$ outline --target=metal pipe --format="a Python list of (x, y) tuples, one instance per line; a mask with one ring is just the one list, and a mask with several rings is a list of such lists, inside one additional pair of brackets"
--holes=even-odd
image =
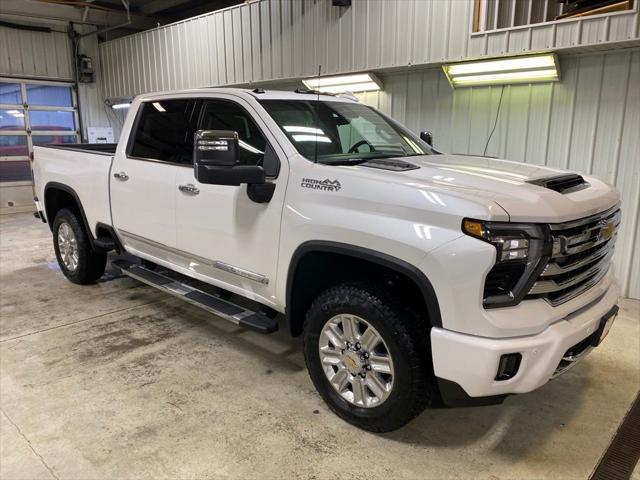
[(128, 0), (121, 0), (124, 7), (126, 11), (127, 17), (127, 22), (118, 25), (107, 27), (91, 32), (79, 35), (76, 37), (78, 40), (87, 36), (91, 35), (104, 33), (120, 28), (128, 26), (132, 23), (130, 13), (130, 6)]
[(81, 104), (79, 85), (78, 58), (79, 37), (75, 32), (72, 21), (69, 24), (69, 29), (68, 33), (71, 40), (72, 54), (72, 61), (74, 80), (74, 86), (76, 101), (76, 105), (78, 113), (78, 129), (81, 143), (84, 143), (85, 139), (85, 135), (84, 131)]

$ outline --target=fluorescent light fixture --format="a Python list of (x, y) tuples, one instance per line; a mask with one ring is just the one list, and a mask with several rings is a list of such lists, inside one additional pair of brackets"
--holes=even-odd
[(20, 114), (22, 112), (18, 110), (7, 110), (7, 114), (8, 113), (12, 115)]
[(152, 104), (156, 109), (157, 111), (162, 112), (166, 112), (165, 108), (158, 102), (153, 102)]
[(335, 94), (351, 92), (352, 93), (381, 90), (382, 84), (378, 78), (373, 73), (362, 73), (360, 74), (344, 75), (327, 77), (313, 78), (303, 80), (304, 85), (311, 90), (317, 90), (323, 93), (328, 93)]
[(112, 109), (125, 109), (130, 107), (130, 103), (119, 103), (111, 106)]
[(557, 57), (554, 53), (544, 54), (498, 59), (443, 65), (443, 69), (445, 74), (454, 88), (458, 87), (528, 83), (533, 83), (559, 81), (560, 76)]

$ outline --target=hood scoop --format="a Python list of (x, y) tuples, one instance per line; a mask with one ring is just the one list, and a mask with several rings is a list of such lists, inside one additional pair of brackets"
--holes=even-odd
[(528, 183), (540, 186), (544, 188), (550, 189), (563, 194), (571, 193), (589, 187), (589, 183), (585, 181), (582, 176), (575, 174), (566, 174), (568, 175), (563, 175), (538, 179), (528, 181)]
[(360, 164), (361, 166), (392, 171), (407, 171), (421, 168), (419, 166), (402, 160), (396, 159), (372, 159)]

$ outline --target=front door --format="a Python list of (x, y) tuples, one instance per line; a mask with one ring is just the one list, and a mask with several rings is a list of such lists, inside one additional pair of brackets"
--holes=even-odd
[(221, 95), (220, 97), (203, 99), (200, 110), (198, 129), (209, 130), (232, 130), (238, 132), (240, 164), (249, 165), (263, 165), (270, 181), (277, 183), (274, 195), (269, 203), (255, 203), (247, 196), (247, 185), (229, 186), (202, 184), (195, 179), (193, 171), (181, 170), (176, 175), (176, 234), (177, 248), (190, 254), (190, 258), (186, 267), (204, 279), (221, 287), (265, 303), (275, 305), (274, 299), (280, 224), (285, 192), (287, 169), (281, 168), (278, 157), (283, 158), (268, 130), (260, 118), (252, 113), (252, 107), (243, 101)]
[(196, 101), (186, 98), (148, 102), (141, 104), (132, 132), (132, 137), (125, 152), (116, 156), (112, 167), (110, 180), (113, 221), (119, 235), (129, 250), (142, 256), (171, 262), (171, 252), (176, 248), (175, 207), (175, 184), (178, 171), (191, 171), (193, 137), (195, 126), (194, 112)]

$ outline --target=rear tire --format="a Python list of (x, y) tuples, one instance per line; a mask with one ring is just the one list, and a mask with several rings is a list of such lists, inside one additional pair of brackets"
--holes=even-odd
[(78, 284), (88, 284), (93, 283), (104, 274), (107, 257), (106, 252), (98, 252), (92, 249), (88, 234), (78, 214), (72, 210), (64, 208), (58, 212), (53, 223), (53, 239), (55, 254), (62, 272), (71, 282)]
[[(317, 390), (331, 409), (344, 420), (360, 428), (375, 432), (388, 432), (400, 428), (422, 412), (434, 395), (428, 353), (428, 330), (415, 312), (395, 302), (394, 297), (375, 284), (342, 284), (329, 289), (316, 298), (307, 312), (304, 335), (304, 354), (309, 374)], [(379, 339), (369, 340), (376, 335)]]

